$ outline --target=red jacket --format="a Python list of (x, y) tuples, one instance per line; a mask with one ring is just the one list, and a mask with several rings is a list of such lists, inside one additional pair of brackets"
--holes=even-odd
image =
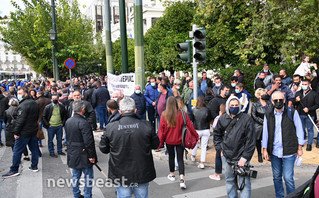
[[(176, 127), (169, 127), (167, 122), (163, 116), (161, 116), (159, 129), (158, 134), (160, 140), (160, 144), (159, 149), (163, 143), (164, 142), (165, 142), (170, 145), (178, 145), (182, 144), (182, 128), (184, 124), (183, 117), (181, 111), (179, 111), (178, 110)], [(187, 127), (193, 135), (197, 137), (196, 139), (198, 140), (199, 139), (198, 134), (195, 129), (187, 114), (188, 113), (185, 113), (186, 119), (186, 123)]]

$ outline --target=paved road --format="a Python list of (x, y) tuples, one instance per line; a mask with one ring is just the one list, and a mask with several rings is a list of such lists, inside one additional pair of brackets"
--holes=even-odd
[[(39, 162), (39, 166), (40, 171), (36, 173), (29, 171), (30, 162), (23, 161), (20, 167), (21, 176), (5, 179), (0, 179), (0, 197), (13, 198), (29, 198), (54, 197), (67, 198), (72, 197), (72, 189), (66, 185), (62, 185), (64, 181), (70, 181), (71, 175), (70, 169), (66, 166), (66, 156), (61, 156), (54, 158), (50, 158), (46, 144), (42, 149), (43, 156)], [(194, 165), (186, 165), (186, 181), (187, 189), (183, 190), (179, 189), (179, 182), (170, 182), (166, 177), (168, 173), (168, 163), (167, 161), (156, 158), (155, 163), (157, 173), (157, 177), (154, 181), (150, 183), (149, 193), (149, 197), (154, 198), (164, 198), (168, 197), (179, 198), (222, 197), (226, 197), (226, 192), (224, 180), (220, 181), (212, 181), (207, 176), (215, 171), (211, 168), (207, 168), (200, 170)], [(270, 166), (268, 165), (257, 167), (258, 173), (258, 179), (252, 179), (252, 197), (264, 198), (274, 197), (274, 191)], [(303, 165), (300, 167), (296, 168), (295, 175), (297, 186), (303, 183), (311, 177), (316, 168), (316, 165)], [(11, 148), (2, 147), (0, 150), (0, 173), (1, 175), (7, 172), (11, 164), (12, 156)], [(107, 197), (111, 198), (116, 196), (114, 187), (99, 187), (95, 186), (93, 189), (93, 196), (98, 198)], [(107, 173), (107, 167), (108, 156), (101, 153), (97, 147), (99, 164), (103, 170)], [(94, 167), (95, 177), (96, 181), (105, 177)]]

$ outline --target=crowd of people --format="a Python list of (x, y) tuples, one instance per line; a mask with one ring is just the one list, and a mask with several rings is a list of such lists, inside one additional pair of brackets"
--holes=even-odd
[[(228, 197), (238, 197), (233, 166), (248, 167), (256, 147), (259, 161), (269, 160), (272, 166), (276, 197), (284, 197), (283, 177), (285, 181), (287, 195), (296, 189), (293, 178), (295, 160), (303, 154), (302, 147), (307, 143), (306, 152), (312, 151), (314, 136), (314, 125), (318, 117), (316, 111), (319, 107), (319, 71), (316, 64), (309, 64), (309, 56), (305, 56), (302, 63), (296, 70), (293, 76), (289, 77), (284, 69), (275, 75), (267, 63), (256, 76), (254, 83), (255, 94), (251, 94), (245, 88), (245, 75), (237, 68), (232, 76), (228, 81), (216, 73), (211, 80), (204, 71), (199, 81), (195, 83), (189, 73), (185, 71), (183, 79), (177, 79), (172, 75), (168, 77), (163, 73), (157, 77), (148, 77), (146, 86), (136, 85), (132, 96), (125, 96), (119, 92), (114, 92), (110, 96), (107, 85), (107, 76), (88, 75), (58, 82), (46, 80), (38, 81), (23, 81), (2, 83), (0, 99), (0, 127), (4, 126), (6, 145), (11, 147), (13, 151), (12, 165), (8, 173), (2, 176), (6, 178), (19, 175), (19, 168), (22, 152), (25, 160), (30, 161), (28, 150), (32, 152), (30, 171), (37, 172), (38, 157), (42, 156), (40, 149), (44, 137), (42, 127), (46, 128), (49, 156), (55, 158), (59, 155), (66, 155), (62, 147), (66, 147), (69, 167), (73, 169), (72, 178), (75, 182), (73, 188), (74, 197), (82, 197), (78, 183), (83, 172), (85, 179), (94, 178), (93, 165), (97, 160), (93, 135), (93, 131), (104, 132), (98, 147), (102, 152), (110, 155), (108, 177), (112, 180), (127, 178), (122, 185), (116, 187), (118, 197), (132, 196), (132, 188), (136, 197), (147, 197), (149, 182), (156, 178), (152, 150), (158, 151), (166, 150), (169, 161), (169, 173), (167, 178), (172, 181), (176, 181), (175, 170), (179, 172), (180, 188), (185, 189), (184, 147), (182, 137), (182, 129), (184, 125), (196, 139), (198, 144), (192, 151), (190, 156), (192, 161), (196, 161), (197, 150), (200, 144), (201, 152), (198, 168), (205, 169), (207, 145), (213, 129), (213, 142), (216, 150), (215, 161), (215, 173), (208, 177), (214, 180), (221, 180), (222, 169), (224, 165), (226, 186)], [(245, 187), (241, 192), (241, 197), (250, 197), (251, 191), (250, 176), (245, 176)], [(92, 188), (86, 185), (84, 189), (84, 197), (92, 197)], [(194, 106), (194, 88), (197, 84), (197, 101)], [(319, 137), (318, 135), (315, 147), (319, 148)], [(53, 141), (56, 135), (56, 151)]]

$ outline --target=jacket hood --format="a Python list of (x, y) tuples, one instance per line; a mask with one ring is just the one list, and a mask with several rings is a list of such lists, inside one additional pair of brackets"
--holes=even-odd
[(231, 96), (227, 99), (226, 104), (226, 113), (230, 116), (229, 108), (229, 104), (232, 99), (236, 99), (239, 103), (239, 112), (241, 112), (241, 108), (240, 99), (239, 101), (238, 97), (234, 96)]

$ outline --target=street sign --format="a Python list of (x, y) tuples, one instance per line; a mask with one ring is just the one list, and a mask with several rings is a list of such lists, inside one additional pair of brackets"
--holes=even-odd
[(71, 58), (69, 58), (65, 60), (65, 67), (69, 69), (73, 69), (74, 68), (76, 64), (74, 60)]

